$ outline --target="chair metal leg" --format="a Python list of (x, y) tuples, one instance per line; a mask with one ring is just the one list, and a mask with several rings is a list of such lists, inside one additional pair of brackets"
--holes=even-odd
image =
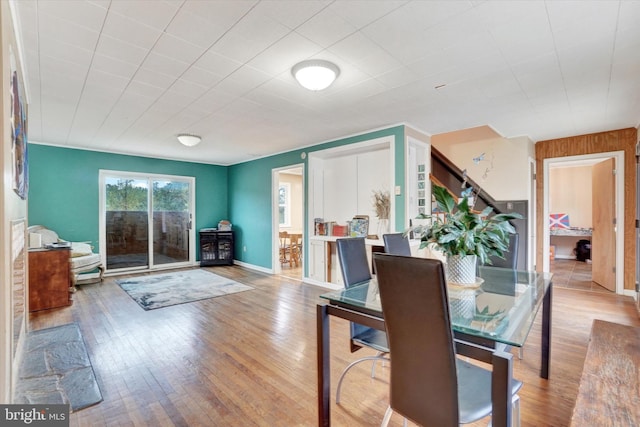
[[(382, 364), (384, 367), (384, 361), (389, 359), (384, 357), (385, 353), (383, 352), (379, 352), (375, 355), (378, 357), (382, 358)], [(376, 360), (374, 360), (372, 364), (371, 373), (371, 378), (375, 378), (375, 372)]]
[(382, 422), (381, 427), (387, 427), (389, 423), (391, 416), (393, 412), (392, 408), (389, 405), (386, 411)]
[[(512, 399), (512, 426), (515, 427), (519, 427), (521, 426), (520, 417), (520, 399), (518, 394), (515, 394)], [(488, 424), (488, 427), (492, 427), (492, 424), (491, 419)]]
[(512, 403), (512, 423), (513, 427), (520, 427), (520, 399), (518, 394), (517, 394), (513, 396)]
[(343, 371), (339, 379), (337, 387), (336, 396), (336, 404), (340, 404), (341, 387), (342, 383), (347, 372), (354, 366), (362, 362), (370, 360), (374, 361), (380, 360), (384, 361), (388, 361), (389, 359), (381, 355), (385, 353), (381, 353), (374, 356), (367, 356), (356, 360), (348, 365)]

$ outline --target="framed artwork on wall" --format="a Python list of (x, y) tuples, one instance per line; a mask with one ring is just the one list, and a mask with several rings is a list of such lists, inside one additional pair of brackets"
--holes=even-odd
[(27, 199), (28, 187), (28, 167), (27, 144), (27, 121), (25, 107), (22, 96), (20, 81), (18, 75), (16, 63), (12, 50), (10, 50), (11, 74), (10, 88), (11, 104), (11, 130), (12, 146), (13, 190), (23, 200)]

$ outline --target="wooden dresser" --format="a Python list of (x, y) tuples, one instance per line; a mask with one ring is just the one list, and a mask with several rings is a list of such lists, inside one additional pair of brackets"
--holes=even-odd
[(29, 312), (67, 306), (72, 304), (72, 295), (70, 291), (71, 281), (70, 260), (71, 252), (70, 248), (62, 248), (58, 249), (35, 249), (29, 250)]

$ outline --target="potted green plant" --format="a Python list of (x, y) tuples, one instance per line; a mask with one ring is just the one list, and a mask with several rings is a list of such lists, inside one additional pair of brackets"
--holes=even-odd
[(472, 194), (472, 188), (466, 188), (458, 202), (446, 188), (433, 184), (432, 193), (437, 204), (437, 213), (420, 216), (431, 220), (429, 224), (415, 226), (412, 230), (420, 237), (421, 241), (420, 249), (432, 245), (447, 257), (447, 280), (452, 283), (465, 284), (476, 284), (476, 265), (478, 261), (482, 264), (491, 264), (490, 256), (504, 257), (504, 252), (508, 250), (509, 235), (516, 232), (510, 220), (522, 218), (521, 214), (513, 213), (492, 214), (494, 208), (488, 207), (481, 212), (473, 211), (473, 205), (468, 201)]

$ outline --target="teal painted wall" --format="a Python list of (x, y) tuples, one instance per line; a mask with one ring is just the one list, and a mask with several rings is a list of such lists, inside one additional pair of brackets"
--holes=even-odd
[(196, 186), (195, 230), (206, 227), (216, 226), (219, 220), (229, 218), (227, 167), (213, 165), (130, 156), (33, 144), (29, 144), (29, 191), (28, 216), (30, 225), (40, 224), (56, 231), (63, 239), (79, 241), (91, 241), (97, 246), (99, 234), (99, 169), (145, 173), (175, 175), (195, 177)]
[[(402, 188), (402, 196), (395, 196), (397, 229), (404, 229), (404, 125), (390, 128), (325, 143), (236, 165), (229, 166), (229, 207), (230, 219), (236, 232), (236, 248), (235, 259), (271, 270), (272, 264), (272, 208), (271, 203), (272, 169), (303, 163), (305, 167), (305, 186), (308, 185), (308, 174), (307, 158), (301, 159), (301, 152), (308, 153), (329, 148), (355, 143), (391, 135), (395, 137), (395, 154), (396, 184)], [(305, 218), (307, 218), (307, 193), (305, 189)], [(308, 235), (306, 219), (304, 234)], [(246, 252), (242, 249), (246, 246)]]

